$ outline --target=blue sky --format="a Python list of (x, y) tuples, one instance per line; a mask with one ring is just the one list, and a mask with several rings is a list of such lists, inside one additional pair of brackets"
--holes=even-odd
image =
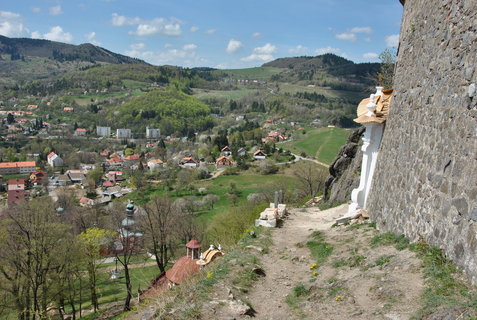
[(233, 0), (30, 0), (4, 1), (0, 6), (0, 34), (10, 37), (31, 37), (77, 44), (89, 42), (115, 52), (139, 58), (156, 65), (168, 64), (189, 67), (205, 66), (223, 68), (240, 68), (258, 66), (275, 58), (306, 55), (313, 56), (329, 52), (337, 54), (356, 62), (376, 62), (380, 52), (389, 47), (397, 46), (402, 11), (402, 7), (398, 0)]

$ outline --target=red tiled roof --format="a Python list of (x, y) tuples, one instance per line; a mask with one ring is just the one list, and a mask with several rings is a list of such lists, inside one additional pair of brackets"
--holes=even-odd
[(47, 156), (48, 160), (49, 159), (56, 155), (56, 153), (54, 152), (50, 152)]
[(139, 156), (141, 155), (135, 154), (128, 156), (123, 159), (127, 160), (137, 160), (141, 157)]
[(110, 181), (105, 181), (107, 182), (103, 182), (102, 185), (104, 187), (113, 187), (115, 185), (114, 182)]
[(90, 203), (88, 202), (92, 200), (86, 197), (82, 197), (79, 202), (82, 204), (85, 204)]
[(8, 185), (10, 185), (19, 184), (24, 185), (26, 180), (25, 178), (20, 178), (18, 179), (9, 179), (8, 181)]
[(182, 160), (183, 163), (199, 163), (198, 161), (191, 157), (184, 157)]
[(200, 248), (201, 246), (200, 242), (197, 240), (193, 239), (189, 241), (186, 245), (187, 248), (193, 249)]
[(256, 150), (258, 151), (254, 152), (254, 155), (263, 154), (265, 157), (266, 155), (263, 151), (259, 150)]
[(84, 128), (78, 128), (74, 131), (79, 132), (85, 132), (88, 130)]
[(7, 168), (24, 167), (35, 167), (36, 165), (35, 161), (21, 161), (19, 162), (4, 162), (0, 163), (0, 168)]
[(175, 263), (172, 268), (166, 271), (166, 276), (168, 280), (174, 283), (179, 284), (189, 277), (193, 274), (199, 271), (200, 266), (195, 262), (198, 261), (186, 256), (184, 256), (179, 259)]

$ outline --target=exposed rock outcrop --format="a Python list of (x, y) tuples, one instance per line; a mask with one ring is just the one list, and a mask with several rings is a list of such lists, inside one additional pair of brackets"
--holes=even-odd
[(332, 203), (337, 202), (344, 202), (350, 200), (351, 191), (359, 185), (362, 154), (361, 149), (362, 142), (361, 138), (364, 132), (364, 127), (362, 127), (353, 131), (348, 138), (347, 142), (340, 150), (338, 155), (329, 168), (329, 172), (330, 174), (326, 182), (324, 196), (325, 201)]

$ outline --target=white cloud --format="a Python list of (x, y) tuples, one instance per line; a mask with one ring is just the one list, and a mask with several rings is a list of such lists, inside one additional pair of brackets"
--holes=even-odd
[(173, 46), (173, 44), (167, 43), (163, 46), (166, 48), (172, 48)]
[(263, 46), (254, 48), (253, 53), (246, 57), (240, 59), (243, 61), (267, 61), (272, 60), (274, 59), (273, 54), (275, 54), (277, 50), (276, 46), (269, 43), (268, 43)]
[(197, 49), (197, 45), (193, 44), (188, 44), (184, 45), (182, 49), (185, 51), (192, 51)]
[(298, 45), (296, 47), (292, 48), (289, 49), (288, 52), (290, 54), (296, 55), (301, 54), (307, 54), (305, 53), (309, 50), (308, 49), (306, 46)]
[(252, 37), (256, 38), (261, 36), (263, 35), (259, 32), (256, 32), (252, 34)]
[(41, 12), (41, 8), (37, 7), (34, 7), (30, 9), (35, 13), (40, 13)]
[(44, 34), (43, 36), (44, 38), (52, 41), (67, 42), (72, 42), (73, 38), (74, 37), (70, 34), (72, 33), (64, 32), (61, 26), (55, 26), (51, 28), (49, 32)]
[(95, 32), (91, 32), (87, 34), (86, 33), (86, 38), (90, 41), (94, 39), (96, 35), (96, 34)]
[(190, 29), (190, 32), (195, 32), (199, 30), (200, 29), (196, 26), (192, 26)]
[(364, 59), (373, 60), (377, 59), (379, 56), (378, 54), (373, 52), (371, 52), (363, 54), (363, 57)]
[(143, 51), (135, 49), (130, 50), (125, 52), (126, 55), (138, 58), (149, 62), (156, 65), (161, 65), (170, 64), (174, 65), (195, 66), (202, 64), (207, 61), (197, 56), (195, 50), (197, 46), (193, 44), (185, 45), (180, 49), (171, 49), (164, 51), (155, 52), (151, 51)]
[(370, 42), (373, 40), (369, 37), (367, 37), (363, 39), (365, 42)]
[(19, 14), (7, 11), (0, 11), (0, 34), (9, 37), (21, 37), (28, 36), (30, 33), (28, 29), (23, 25), (22, 16)]
[(353, 42), (357, 40), (356, 34), (354, 33), (347, 32), (343, 33), (337, 34), (334, 36), (338, 39), (347, 41), (351, 41)]
[(102, 44), (101, 43), (95, 39), (96, 34), (95, 32), (91, 32), (85, 35), (88, 41), (89, 42), (94, 45), (98, 46)]
[(133, 50), (141, 50), (145, 48), (145, 44), (143, 43), (133, 43), (135, 44), (131, 44), (130, 47)]
[(340, 54), (342, 53), (342, 50), (338, 48), (334, 48), (329, 46), (328, 47), (320, 48), (316, 49), (315, 52), (316, 55), (322, 55), (327, 53)]
[(369, 34), (373, 32), (372, 28), (370, 27), (355, 27), (350, 30), (351, 33), (362, 33)]
[(31, 38), (36, 39), (41, 39), (42, 37), (43, 36), (39, 33), (41, 32), (35, 31), (31, 33)]
[(164, 18), (156, 18), (151, 20), (143, 19), (136, 17), (129, 17), (118, 15), (117, 13), (113, 13), (111, 22), (113, 26), (119, 27), (126, 26), (131, 26), (136, 25), (136, 31), (130, 31), (129, 34), (134, 34), (140, 36), (164, 35), (171, 36), (178, 36), (182, 33), (181, 26), (182, 22), (177, 19), (173, 18), (168, 19)]
[(386, 46), (389, 47), (398, 47), (399, 43), (399, 34), (393, 34), (395, 35), (390, 35), (385, 38)]
[(63, 14), (63, 12), (61, 6), (62, 5), (58, 5), (56, 6), (50, 7), (49, 9), (49, 13), (50, 15), (54, 15), (54, 16)]
[(243, 46), (242, 42), (238, 40), (230, 39), (226, 49), (227, 54), (228, 53), (235, 53), (240, 50)]
[(118, 15), (117, 13), (113, 13), (112, 16), (112, 21), (111, 21), (113, 26), (118, 26), (116, 27), (122, 26), (126, 26), (133, 25), (141, 23), (142, 20), (140, 18), (136, 17), (132, 18), (124, 16)]
[(210, 35), (216, 33), (217, 29), (209, 29), (205, 32)]

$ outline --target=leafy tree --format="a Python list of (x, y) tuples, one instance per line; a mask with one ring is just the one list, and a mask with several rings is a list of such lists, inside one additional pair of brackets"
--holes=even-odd
[(35, 319), (37, 317), (46, 318), (47, 308), (49, 304), (56, 301), (58, 293), (55, 276), (64, 266), (64, 242), (69, 241), (69, 228), (60, 221), (52, 202), (48, 199), (39, 199), (8, 208), (2, 218), (0, 225), (0, 273), (2, 277), (0, 287), (11, 307), (16, 309), (19, 320)]
[(10, 113), (8, 113), (7, 116), (7, 123), (10, 124), (14, 123), (15, 121), (14, 115)]
[(382, 86), (386, 89), (393, 88), (393, 83), (394, 71), (396, 60), (396, 49), (386, 48), (379, 56), (381, 63), (380, 71), (378, 77), (378, 84)]
[(114, 234), (113, 232), (101, 228), (93, 227), (78, 235), (78, 239), (87, 265), (87, 269), (89, 276), (89, 284), (91, 295), (91, 303), (95, 313), (99, 307), (97, 291), (97, 279), (99, 262), (102, 256), (100, 251), (104, 248), (107, 248)]

